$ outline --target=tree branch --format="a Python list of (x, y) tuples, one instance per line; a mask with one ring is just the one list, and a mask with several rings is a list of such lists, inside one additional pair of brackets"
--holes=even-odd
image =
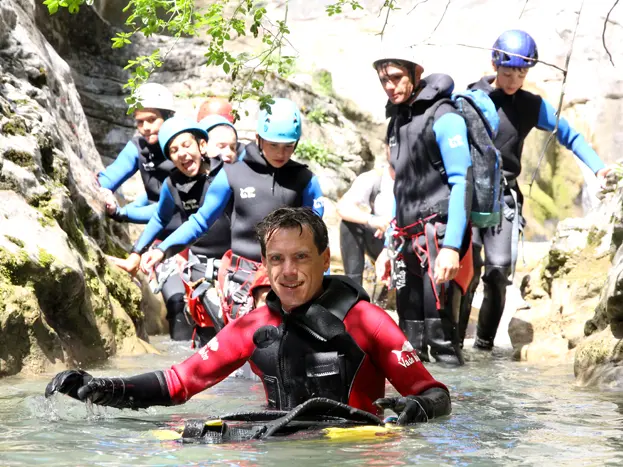
[(387, 8), (387, 12), (384, 23), (383, 27), (379, 35), (383, 37), (385, 29), (386, 29), (388, 22), (389, 16), (391, 12), (394, 8), (394, 6), (397, 0), (385, 0), (384, 5), (379, 12), (379, 16), (385, 7)]
[[(430, 42), (425, 42), (423, 43), (415, 44), (410, 47), (413, 47), (419, 45), (437, 46), (442, 47), (458, 46), (463, 47), (482, 50), (486, 50), (503, 52), (511, 56), (522, 58), (528, 60), (535, 60), (532, 58), (521, 55), (507, 52), (497, 48), (477, 46), (468, 44), (458, 43), (451, 43), (445, 44)], [(564, 74), (566, 70), (554, 64), (538, 59), (537, 58), (536, 62), (541, 63), (545, 65), (556, 69), (560, 71)]]
[(407, 14), (407, 15), (414, 11), (417, 7), (418, 6), (421, 4), (428, 2), (430, 0), (422, 0), (420, 1), (414, 5), (414, 6)]
[(519, 14), (519, 18), (520, 20), (524, 12), (529, 0), (526, 0), (521, 11), (520, 16)]
[(612, 56), (608, 48), (607, 47), (605, 37), (607, 25), (610, 15), (619, 2), (619, 0), (616, 0), (611, 8), (608, 13), (604, 22), (604, 24), (602, 34), (602, 40), (603, 46), (608, 55), (610, 61), (613, 67), (615, 66)]
[(421, 43), (428, 41), (434, 34), (442, 22), (452, 0), (448, 0), (447, 2), (444, 10), (441, 17), (433, 30), (426, 39), (424, 39)]

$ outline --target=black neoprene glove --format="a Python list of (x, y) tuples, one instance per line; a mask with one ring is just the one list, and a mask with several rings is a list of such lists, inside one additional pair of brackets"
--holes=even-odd
[(85, 371), (79, 370), (67, 370), (57, 374), (47, 386), (45, 392), (46, 399), (57, 392), (66, 394), (75, 399), (82, 401), (89, 400), (95, 404), (123, 409), (128, 408), (135, 410), (155, 405), (172, 405), (164, 374), (160, 371), (147, 373), (127, 378), (95, 378)]
[(397, 424), (402, 425), (424, 422), (436, 417), (451, 414), (451, 402), (448, 392), (440, 388), (432, 388), (417, 396), (411, 395), (400, 397), (379, 398), (373, 403), (378, 407), (384, 409), (391, 409), (398, 415)]

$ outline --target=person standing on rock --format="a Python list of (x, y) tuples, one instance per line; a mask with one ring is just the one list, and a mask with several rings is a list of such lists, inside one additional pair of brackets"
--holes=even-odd
[[(272, 287), (265, 305), (232, 322), (193, 356), (169, 369), (120, 378), (97, 378), (82, 370), (69, 370), (58, 373), (46, 387), (45, 396), (49, 397), (58, 392), (82, 401), (111, 407), (136, 409), (159, 405), (170, 406), (184, 403), (197, 393), (217, 384), (249, 360), (254, 372), (262, 379), (269, 410), (290, 410), (313, 398), (326, 398), (380, 416), (386, 408), (398, 414), (396, 423), (400, 425), (421, 422), (451, 414), (451, 400), (447, 387), (431, 376), (402, 332), (386, 312), (371, 303), (365, 291), (346, 277), (323, 275), (331, 263), (327, 227), (311, 208), (280, 208), (268, 215), (256, 228), (263, 261)], [(400, 395), (385, 398), (386, 379), (390, 381)]]
[[(160, 130), (159, 143), (165, 157), (173, 162), (175, 168), (163, 184), (155, 211), (141, 236), (135, 244), (130, 255), (120, 266), (132, 274), (136, 273), (140, 264), (140, 255), (148, 249), (176, 214), (184, 221), (197, 211), (202, 204), (209, 186), (225, 163), (236, 162), (237, 133), (233, 125), (221, 115), (211, 115), (204, 118), (200, 124), (190, 119), (176, 116), (164, 122)], [(171, 337), (175, 340), (188, 340), (196, 332), (197, 341), (203, 346), (215, 333), (214, 328), (201, 328), (195, 325), (186, 310), (184, 285), (180, 276), (177, 258), (173, 256), (158, 266), (157, 276), (164, 274), (166, 278), (162, 290), (164, 298), (168, 298), (167, 316)], [(190, 252), (199, 263), (191, 269), (191, 280), (197, 280), (204, 275), (206, 262), (212, 258), (221, 258), (231, 246), (230, 225), (232, 206), (230, 202), (222, 214), (211, 227), (207, 233), (190, 246)], [(218, 303), (213, 313), (218, 316)]]
[[(349, 277), (360, 286), (363, 282), (363, 275), (366, 253), (375, 262), (384, 248), (384, 235), (394, 215), (393, 211), (394, 201), (393, 189), (394, 185), (394, 172), (391, 166), (387, 165), (361, 174), (357, 177), (350, 188), (342, 197), (337, 205), (337, 213), (341, 217), (340, 228), (340, 246), (345, 275)], [(389, 148), (386, 147), (387, 158), (389, 162)]]
[(324, 210), (320, 186), (317, 178), (305, 165), (292, 161), (291, 158), (302, 135), (302, 119), (299, 109), (292, 100), (276, 97), (269, 111), (263, 109), (258, 117), (256, 142), (247, 145), (245, 159), (238, 163), (226, 166), (219, 172), (207, 191), (203, 204), (179, 229), (156, 247), (143, 255), (141, 268), (148, 272), (161, 261), (169, 250), (189, 245), (205, 234), (227, 206), (233, 199), (233, 212), (231, 222), (232, 246), (224, 256), (219, 273), (219, 284), (222, 310), (226, 320), (238, 318), (262, 303), (270, 287), (265, 268), (261, 264), (260, 244), (254, 234), (254, 228), (264, 217), (277, 208), (285, 206), (295, 207), (304, 206), (311, 207), (321, 216)]
[(520, 30), (507, 30), (493, 44), (492, 61), (495, 75), (482, 78), (468, 87), (482, 90), (488, 94), (496, 106), (500, 120), (500, 127), (494, 142), (501, 153), (503, 169), (507, 184), (504, 193), (505, 208), (500, 226), (484, 229), (473, 228), (474, 267), (475, 275), (468, 292), (462, 300), (460, 318), (460, 337), (462, 346), (469, 319), (474, 293), (478, 285), (483, 267), (482, 252), (484, 247), (484, 273), (482, 277), (484, 288), (484, 297), (480, 310), (474, 347), (483, 350), (491, 350), (504, 309), (506, 297), (506, 287), (512, 283), (509, 279), (513, 275), (516, 262), (519, 236), (524, 224), (521, 214), (523, 198), (517, 182), (521, 169), (521, 157), (524, 140), (533, 128), (552, 132), (558, 123), (557, 139), (593, 171), (603, 184), (609, 171), (596, 153), (579, 133), (572, 128), (564, 117), (557, 120), (556, 109), (540, 96), (522, 89), (528, 72), (538, 61), (537, 45), (529, 34)]
[[(388, 97), (387, 114), (390, 119), (387, 135), (390, 151), (390, 161), (395, 171), (394, 193), (396, 205), (395, 231), (390, 244), (390, 254), (394, 257), (393, 280), (397, 290), (397, 308), (399, 324), (422, 360), (429, 361), (429, 352), (436, 361), (456, 365), (464, 364), (459, 344), (457, 322), (460, 299), (459, 288), (451, 281), (459, 279), (467, 269), (461, 270), (461, 260), (470, 249), (470, 238), (466, 233), (469, 208), (468, 173), (471, 163), (466, 124), (460, 115), (446, 110), (447, 105), (443, 105), (432, 117), (427, 112), (438, 100), (449, 97), (454, 87), (452, 77), (442, 74), (433, 74), (421, 79), (423, 68), (412, 59), (408, 50), (402, 55), (389, 54), (374, 62), (373, 66)], [(440, 167), (432, 163), (431, 144), (439, 154), (447, 176), (441, 176)]]
[[(136, 92), (137, 98), (143, 108), (134, 111), (134, 117), (138, 133), (127, 144), (112, 164), (98, 174), (97, 178), (105, 205), (106, 213), (114, 219), (122, 222), (147, 223), (151, 217), (151, 213), (140, 208), (157, 202), (162, 184), (173, 168), (173, 163), (165, 158), (158, 143), (158, 136), (160, 128), (164, 122), (175, 114), (173, 94), (162, 85), (155, 83), (148, 83), (139, 87)], [(119, 206), (114, 194), (130, 177), (134, 175), (138, 170), (140, 174), (145, 188), (145, 193), (132, 203), (123, 207)], [(178, 224), (173, 223), (162, 236), (172, 232)]]

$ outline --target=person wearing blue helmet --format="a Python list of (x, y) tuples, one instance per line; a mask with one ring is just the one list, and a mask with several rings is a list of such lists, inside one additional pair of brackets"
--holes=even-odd
[[(137, 272), (140, 262), (140, 253), (150, 247), (176, 213), (184, 221), (199, 210), (209, 186), (223, 166), (223, 162), (217, 155), (236, 147), (237, 137), (232, 124), (222, 116), (209, 116), (201, 124), (185, 117), (174, 117), (166, 121), (160, 129), (159, 141), (163, 155), (174, 164), (175, 168), (163, 184), (156, 209), (142, 234), (135, 244), (124, 268), (132, 273)], [(191, 318), (186, 315), (184, 302), (185, 290), (178, 272), (176, 258), (172, 257), (160, 266), (158, 273), (168, 275), (162, 289), (163, 296), (167, 305), (167, 316), (170, 326), (170, 334), (173, 339), (180, 340), (190, 339), (195, 327)], [(207, 233), (190, 246), (190, 251), (204, 266), (193, 268), (191, 272), (191, 280), (197, 280), (203, 272), (208, 258), (221, 258), (231, 246), (230, 224), (231, 202)], [(207, 342), (215, 333), (213, 328), (196, 328), (199, 343)], [(220, 127), (227, 128), (224, 132), (213, 132)], [(209, 138), (215, 139), (209, 152)], [(224, 138), (218, 141), (219, 136)]]
[(223, 314), (226, 320), (238, 318), (262, 302), (270, 287), (265, 268), (261, 264), (261, 251), (255, 232), (255, 225), (271, 212), (280, 207), (312, 207), (319, 216), (323, 214), (322, 194), (317, 177), (304, 165), (291, 160), (302, 133), (302, 117), (297, 105), (289, 99), (275, 98), (269, 109), (261, 110), (258, 119), (256, 141), (247, 145), (245, 158), (238, 163), (226, 166), (219, 172), (210, 186), (201, 207), (180, 228), (154, 249), (143, 254), (141, 268), (148, 272), (163, 259), (169, 250), (186, 246), (205, 234), (229, 203), (233, 200), (233, 212), (231, 222), (231, 250), (224, 255), (219, 274), (219, 285), (222, 297), (221, 303)]
[[(488, 93), (497, 108), (500, 119), (500, 127), (494, 143), (501, 153), (503, 169), (507, 184), (504, 194), (505, 214), (499, 227), (484, 229), (473, 229), (474, 264), (474, 279), (461, 304), (460, 329), (461, 343), (464, 338), (471, 310), (471, 304), (483, 270), (484, 299), (480, 309), (474, 348), (491, 351), (505, 305), (506, 291), (516, 263), (519, 234), (524, 222), (521, 216), (523, 198), (517, 182), (521, 169), (521, 157), (524, 140), (533, 128), (548, 131), (554, 131), (557, 118), (555, 108), (540, 96), (522, 89), (529, 70), (538, 63), (538, 49), (535, 41), (527, 32), (520, 30), (508, 30), (501, 34), (493, 45), (492, 60), (495, 75), (487, 76), (469, 86), (473, 89), (480, 89)], [(571, 127), (565, 118), (559, 118), (557, 135), (559, 142), (572, 152), (596, 174), (603, 184), (609, 170), (591, 147), (580, 134)], [(481, 255), (484, 247), (484, 265)]]

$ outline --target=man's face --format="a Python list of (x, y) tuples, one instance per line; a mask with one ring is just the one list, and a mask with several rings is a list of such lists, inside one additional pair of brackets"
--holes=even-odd
[(379, 79), (389, 99), (392, 104), (399, 104), (407, 102), (410, 99), (414, 89), (414, 84), (407, 68), (390, 64), (379, 67), (378, 72)]
[(288, 143), (279, 143), (268, 141), (257, 136), (258, 144), (261, 148), (265, 158), (270, 165), (275, 168), (279, 168), (285, 165), (290, 159), (294, 152), (296, 146), (296, 142)]
[(147, 140), (148, 144), (156, 144), (158, 141), (158, 133), (164, 121), (162, 114), (157, 109), (141, 109), (134, 112), (135, 123), (140, 134)]
[(511, 68), (502, 66), (496, 67), (494, 64), (494, 68), (497, 74), (495, 82), (495, 86), (503, 91), (506, 95), (514, 95), (523, 85), (528, 72), (530, 68)]
[(176, 167), (179, 170), (185, 175), (189, 177), (193, 177), (197, 175), (201, 169), (203, 161), (202, 155), (206, 150), (206, 142), (202, 139), (197, 140), (192, 133), (186, 132), (178, 135), (168, 144), (169, 153), (169, 157)]
[(313, 239), (313, 234), (310, 228), (306, 226), (301, 231), (299, 228), (279, 229), (274, 232), (266, 244), (266, 256), (261, 259), (267, 270), (272, 289), (280, 299), (283, 309), (288, 312), (318, 296), (322, 290), (323, 275), (330, 265), (330, 248), (319, 254)]
[(207, 156), (210, 158), (214, 158), (220, 156), (224, 163), (232, 163), (236, 161), (237, 155), (236, 151), (237, 139), (235, 131), (231, 127), (224, 125), (219, 125), (210, 130), (207, 145)]

